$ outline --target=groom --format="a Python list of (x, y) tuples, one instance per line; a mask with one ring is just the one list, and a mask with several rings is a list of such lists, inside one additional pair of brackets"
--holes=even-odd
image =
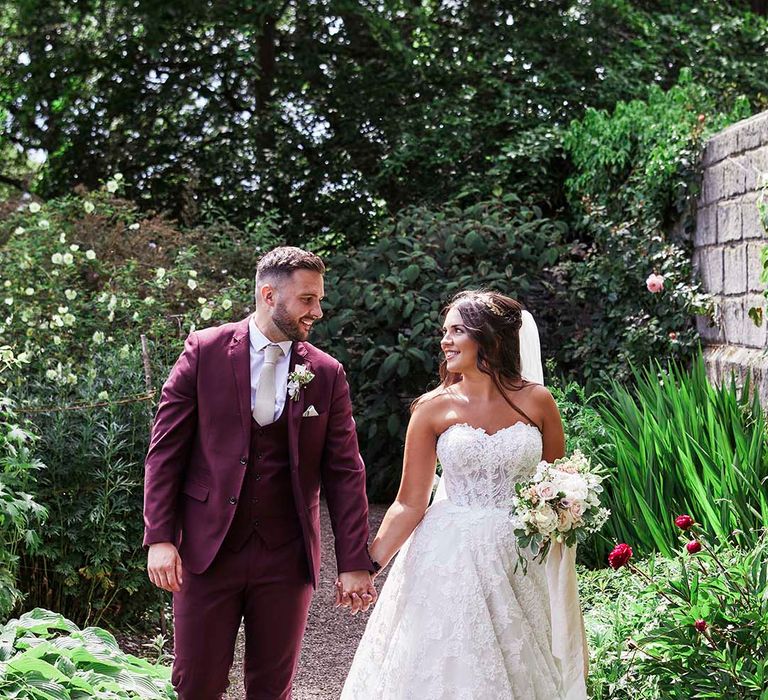
[(324, 490), (334, 531), (340, 589), (348, 594), (353, 610), (366, 608), (377, 598), (371, 577), (373, 566), (367, 551), (368, 529), (364, 466), (359, 453), (347, 381), (340, 363), (305, 341), (314, 322), (322, 317), (324, 263), (316, 255), (293, 247), (281, 247), (268, 252), (257, 265), (255, 314), (241, 321), (191, 333), (162, 391), (145, 466), (144, 545), (148, 547), (148, 573), (154, 584), (173, 593), (175, 658), (172, 680), (181, 700), (217, 700), (226, 689), (239, 624), (245, 620), (245, 686), (248, 700), (289, 700), (313, 587), (317, 584), (320, 561), (320, 485)]

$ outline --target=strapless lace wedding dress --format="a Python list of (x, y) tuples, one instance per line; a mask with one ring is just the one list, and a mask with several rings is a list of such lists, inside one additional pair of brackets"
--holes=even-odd
[(438, 438), (437, 452), (443, 471), (447, 497), (434, 503), (396, 558), (359, 646), (341, 696), (342, 700), (559, 700), (564, 697), (559, 661), (553, 656), (549, 596), (545, 567), (530, 560), (526, 574), (518, 567), (513, 529), (509, 520), (515, 483), (530, 479), (542, 455), (542, 439), (537, 427), (520, 422), (491, 434), (467, 424), (454, 424)]

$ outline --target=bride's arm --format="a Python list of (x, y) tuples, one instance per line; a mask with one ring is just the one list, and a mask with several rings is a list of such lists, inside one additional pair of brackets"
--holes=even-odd
[(430, 402), (425, 402), (415, 408), (410, 420), (406, 436), (402, 477), (397, 497), (386, 513), (381, 525), (370, 547), (370, 556), (384, 568), (399, 550), (423, 517), (428, 505), (434, 479), (436, 463), (436, 436), (431, 417)]

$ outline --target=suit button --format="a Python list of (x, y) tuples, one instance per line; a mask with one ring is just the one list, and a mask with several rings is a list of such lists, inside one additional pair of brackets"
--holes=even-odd
[(236, 497), (233, 496), (229, 498), (229, 503), (232, 505), (236, 505), (237, 503), (238, 502)]
[(261, 475), (257, 473), (254, 478), (255, 478), (256, 482), (257, 481), (261, 479)]
[(255, 524), (253, 525), (257, 527), (259, 526), (259, 522), (258, 520), (254, 520), (253, 524)]
[(240, 464), (242, 465), (246, 465), (247, 463), (247, 457), (244, 456), (240, 458)]

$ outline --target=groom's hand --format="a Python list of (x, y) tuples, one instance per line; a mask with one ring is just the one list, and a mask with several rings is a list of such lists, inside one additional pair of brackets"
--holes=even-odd
[(148, 571), (149, 577), (153, 584), (165, 590), (172, 592), (177, 592), (181, 590), (182, 580), (182, 562), (176, 547), (169, 542), (150, 544), (148, 555)]
[(342, 573), (338, 576), (336, 595), (336, 606), (350, 607), (353, 615), (361, 611), (367, 611), (370, 606), (376, 602), (378, 595), (369, 571), (362, 570)]

